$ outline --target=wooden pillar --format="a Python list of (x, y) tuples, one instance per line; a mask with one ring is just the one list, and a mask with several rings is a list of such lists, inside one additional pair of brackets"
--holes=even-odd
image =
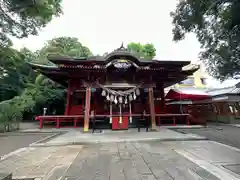
[(70, 105), (71, 97), (71, 93), (70, 80), (68, 82), (67, 98), (67, 102), (65, 111), (65, 115), (69, 115)]
[(84, 120), (84, 132), (88, 132), (89, 128), (89, 124), (90, 112), (90, 107), (91, 93), (91, 89), (92, 88), (88, 87), (86, 89), (85, 103), (85, 107)]
[(149, 88), (148, 90), (149, 100), (150, 111), (151, 119), (151, 128), (152, 130), (156, 130), (156, 126), (155, 113), (154, 99), (154, 95), (153, 88)]

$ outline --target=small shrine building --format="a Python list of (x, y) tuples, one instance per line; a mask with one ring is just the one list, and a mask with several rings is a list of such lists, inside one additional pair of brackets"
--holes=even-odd
[(171, 117), (175, 123), (176, 118), (187, 118), (187, 114), (176, 114), (165, 111), (165, 99), (164, 88), (165, 88), (182, 81), (199, 69), (197, 65), (192, 65), (190, 61), (176, 61), (154, 60), (140, 58), (133, 53), (122, 47), (112, 52), (105, 56), (93, 56), (85, 58), (55, 57), (50, 57), (47, 59), (56, 65), (54, 66), (48, 66), (29, 63), (31, 67), (56, 82), (67, 88), (67, 98), (64, 115), (38, 116), (36, 119), (40, 121), (40, 126), (42, 129), (44, 121), (56, 121), (56, 127), (59, 128), (61, 122), (68, 121), (73, 121), (76, 128), (79, 122), (84, 127), (84, 131), (88, 131), (92, 117), (103, 120), (108, 123), (112, 129), (127, 129), (138, 122), (138, 117), (145, 117), (149, 120), (152, 129), (161, 124), (162, 117)]

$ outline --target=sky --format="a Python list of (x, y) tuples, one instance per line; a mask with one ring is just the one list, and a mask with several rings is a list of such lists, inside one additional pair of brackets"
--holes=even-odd
[[(14, 45), (17, 48), (26, 47), (32, 50), (40, 49), (46, 41), (56, 37), (64, 36), (77, 37), (82, 44), (90, 48), (91, 51), (95, 54), (102, 54), (106, 52), (110, 52), (115, 49), (121, 46), (122, 41), (126, 45), (130, 42), (153, 43), (156, 49), (156, 59), (173, 60), (190, 60), (194, 63), (199, 62), (198, 55), (201, 49), (199, 44), (194, 34), (189, 34), (184, 40), (177, 43), (172, 41), (172, 21), (169, 13), (174, 10), (178, 0), (166, 0), (161, 2), (158, 0), (104, 0), (99, 1), (95, 0), (63, 0), (62, 4), (64, 15), (54, 19), (45, 28), (40, 31), (38, 36), (31, 36), (25, 39), (13, 39)], [(237, 82), (234, 80), (229, 80), (221, 84), (217, 81), (213, 79), (210, 79), (210, 83), (216, 87), (233, 85)]]

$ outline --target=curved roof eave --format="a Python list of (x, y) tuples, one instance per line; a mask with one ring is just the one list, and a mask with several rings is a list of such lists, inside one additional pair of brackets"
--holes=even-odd
[(46, 65), (38, 64), (28, 62), (26, 63), (34, 69), (38, 69), (49, 70), (58, 70), (60, 69), (56, 66), (50, 66)]
[(183, 67), (182, 70), (183, 73), (189, 76), (193, 74), (195, 72), (200, 69), (200, 66), (195, 64), (190, 64), (188, 65)]

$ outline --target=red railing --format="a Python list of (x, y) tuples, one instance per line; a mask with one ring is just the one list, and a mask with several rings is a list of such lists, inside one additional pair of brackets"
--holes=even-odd
[[(43, 127), (44, 122), (56, 122), (56, 128), (60, 128), (60, 122), (69, 122), (73, 121), (74, 125), (74, 129), (75, 128), (77, 127), (77, 123), (84, 120), (84, 115), (52, 115), (48, 116), (39, 116), (35, 119), (40, 121), (40, 128), (44, 128)], [(185, 121), (186, 119), (186, 124), (189, 125), (191, 121), (192, 122), (197, 122), (195, 118), (192, 115), (188, 114), (155, 114), (157, 125), (160, 126), (161, 124), (161, 117), (167, 117), (171, 119), (172, 119), (172, 125), (175, 126), (176, 124), (176, 118), (180, 117), (184, 117)], [(97, 114), (95, 115), (90, 115), (90, 118), (96, 117), (94, 118), (110, 117), (110, 115), (108, 114)], [(152, 115), (148, 114), (131, 114), (132, 117), (149, 117)], [(121, 115), (117, 114), (113, 114), (112, 117), (118, 117)], [(130, 114), (122, 114), (122, 116), (126, 116), (130, 117)]]

